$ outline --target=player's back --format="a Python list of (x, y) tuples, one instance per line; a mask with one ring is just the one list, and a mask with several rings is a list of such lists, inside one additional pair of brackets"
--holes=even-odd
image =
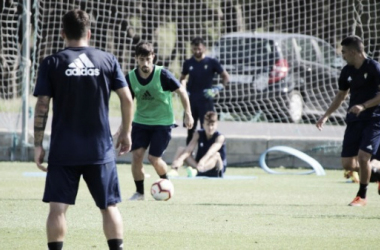
[[(49, 157), (49, 162), (53, 161), (59, 163), (65, 162), (65, 165), (69, 159), (79, 163), (103, 163), (104, 158), (109, 159), (113, 158), (113, 152), (111, 136), (108, 118), (108, 104), (111, 90), (125, 86), (125, 80), (115, 57), (109, 53), (89, 47), (79, 47), (77, 48), (67, 48), (45, 59), (41, 66), (46, 75), (46, 79), (40, 79), (37, 81), (45, 81), (43, 85), (47, 86), (49, 94), (53, 99), (53, 116), (51, 146)], [(118, 70), (121, 76), (117, 77)], [(118, 81), (114, 79), (122, 77)]]

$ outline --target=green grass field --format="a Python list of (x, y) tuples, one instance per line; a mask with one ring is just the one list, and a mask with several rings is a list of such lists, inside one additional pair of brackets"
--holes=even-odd
[[(326, 176), (309, 175), (305, 176), (288, 175), (282, 176), (267, 174), (259, 168), (228, 168), (227, 175), (256, 176), (256, 179), (225, 180), (217, 179), (172, 179), (176, 192), (173, 198), (166, 202), (154, 201), (149, 192), (150, 184), (157, 179), (152, 167), (148, 164), (145, 171), (153, 176), (146, 179), (146, 202), (130, 202), (126, 200), (134, 191), (134, 185), (130, 171), (130, 165), (119, 163), (118, 168), (124, 202), (118, 205), (124, 219), (125, 238), (125, 249), (304, 249), (379, 249), (380, 211), (380, 197), (375, 184), (370, 184), (368, 192), (369, 203), (366, 207), (358, 208), (347, 206), (356, 193), (358, 185), (345, 182), (342, 171), (328, 171)], [(22, 174), (28, 172), (40, 172), (33, 163), (15, 163), (1, 162), (0, 167), (0, 249), (46, 249), (45, 223), (49, 205), (41, 202), (44, 183), (44, 177), (27, 177)], [(95, 206), (84, 182), (82, 182), (75, 206), (71, 206), (67, 215), (69, 229), (64, 246), (65, 250), (108, 249), (102, 230), (100, 213)], [(180, 173), (185, 176), (185, 170)]]

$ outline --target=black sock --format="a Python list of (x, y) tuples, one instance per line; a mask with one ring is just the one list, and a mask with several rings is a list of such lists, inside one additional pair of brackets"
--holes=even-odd
[(373, 167), (372, 166), (371, 171), (370, 182), (375, 182), (380, 181), (380, 169)]
[(123, 239), (111, 239), (107, 241), (109, 248), (109, 250), (122, 250), (123, 248)]
[(168, 179), (167, 175), (166, 174), (166, 173), (163, 175), (158, 176), (162, 179)]
[(358, 196), (362, 198), (363, 199), (367, 198), (366, 197), (366, 195), (368, 184), (364, 184), (360, 183), (360, 187), (358, 192), (357, 195)]
[(141, 193), (139, 194), (144, 194), (144, 180), (139, 180), (141, 181), (135, 181), (136, 188), (136, 192)]
[(46, 245), (48, 245), (48, 249), (51, 250), (62, 250), (63, 246), (63, 242), (50, 242)]

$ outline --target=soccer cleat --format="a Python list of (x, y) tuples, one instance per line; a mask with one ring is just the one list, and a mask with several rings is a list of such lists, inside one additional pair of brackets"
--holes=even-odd
[(344, 176), (346, 179), (350, 179), (353, 183), (359, 183), (359, 177), (358, 172), (354, 171), (346, 170), (344, 172)]
[(144, 194), (141, 194), (137, 192), (133, 194), (129, 199), (129, 201), (143, 201), (144, 199)]
[(362, 207), (366, 205), (367, 204), (367, 200), (360, 197), (360, 196), (356, 196), (358, 197), (355, 197), (353, 201), (347, 205), (352, 206)]
[(195, 177), (197, 174), (197, 170), (191, 167), (187, 167), (186, 170), (188, 178), (189, 177)]
[(165, 174), (170, 178), (171, 177), (175, 177), (179, 175), (177, 170), (176, 169), (172, 169)]

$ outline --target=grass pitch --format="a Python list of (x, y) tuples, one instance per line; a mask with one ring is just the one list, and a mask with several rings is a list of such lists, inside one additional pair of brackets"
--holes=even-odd
[[(195, 179), (172, 179), (175, 189), (174, 197), (166, 202), (154, 201), (149, 192), (150, 185), (158, 178), (150, 164), (146, 166), (146, 170), (152, 177), (145, 179), (146, 202), (130, 202), (126, 200), (135, 190), (130, 171), (130, 165), (119, 163), (118, 168), (124, 202), (118, 205), (124, 220), (124, 235), (125, 249), (259, 249), (379, 249), (380, 213), (380, 198), (375, 184), (370, 184), (368, 192), (368, 206), (360, 208), (346, 206), (354, 197), (358, 188), (358, 184), (346, 183), (342, 171), (328, 171), (326, 176), (269, 175), (259, 168), (228, 168), (227, 175), (256, 176), (256, 179)], [(46, 240), (45, 223), (49, 205), (41, 202), (45, 178), (36, 176), (24, 176), (25, 172), (40, 172), (33, 163), (15, 163), (1, 162), (0, 167), (0, 249), (46, 249)], [(76, 206), (70, 206), (67, 214), (68, 232), (63, 249), (108, 249), (102, 230), (101, 216), (90, 195), (84, 182), (82, 180)], [(180, 174), (186, 175), (183, 169)]]

